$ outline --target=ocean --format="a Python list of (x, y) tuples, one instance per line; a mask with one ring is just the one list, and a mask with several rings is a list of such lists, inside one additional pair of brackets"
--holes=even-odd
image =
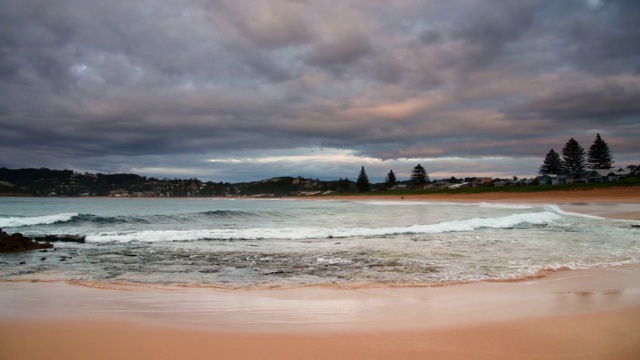
[(0, 198), (0, 228), (9, 233), (18, 232), (31, 236), (54, 234), (86, 235), (86, 243), (55, 243), (55, 249), (0, 255), (0, 281), (67, 281), (83, 284), (130, 284), (209, 287), (231, 289), (274, 288), (316, 285), (358, 286), (418, 286), (484, 280), (505, 280), (518, 279), (561, 268), (582, 269), (640, 262), (640, 235), (630, 221), (608, 219), (564, 211), (555, 205), (433, 202), (413, 201), (290, 200), (200, 198), (196, 199), (124, 198), (6, 198)]

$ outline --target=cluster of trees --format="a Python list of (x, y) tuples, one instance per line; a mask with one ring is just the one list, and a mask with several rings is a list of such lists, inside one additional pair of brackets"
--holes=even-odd
[[(416, 187), (420, 187), (429, 182), (429, 177), (427, 172), (424, 167), (419, 164), (413, 168), (411, 176), (411, 183)], [(367, 192), (371, 190), (371, 186), (365, 169), (363, 165), (356, 181), (356, 190), (359, 192)], [(398, 184), (398, 181), (393, 170), (390, 170), (385, 179), (385, 188), (390, 189)]]
[(225, 192), (229, 188), (228, 184), (208, 182), (204, 183), (197, 179), (159, 179), (132, 174), (94, 174), (86, 172), (82, 174), (69, 170), (53, 170), (45, 168), (36, 169), (32, 168), (22, 169), (14, 169), (0, 168), (0, 194), (26, 194), (40, 196), (110, 196), (115, 190), (121, 194), (143, 194), (147, 196), (190, 196), (194, 195), (205, 196), (213, 196)]
[(584, 171), (586, 169), (611, 169), (613, 164), (613, 158), (611, 154), (607, 143), (601, 137), (599, 132), (589, 150), (586, 154), (583, 147), (573, 137), (566, 143), (561, 152), (562, 158), (553, 148), (548, 152), (542, 164), (539, 169), (539, 173), (544, 174), (549, 174), (572, 173)]
[(45, 168), (36, 169), (32, 168), (16, 169), (0, 168), (0, 195), (64, 196), (131, 196), (160, 197), (199, 197), (222, 196), (281, 196), (296, 195), (302, 192), (317, 192), (334, 191), (349, 192), (353, 190), (354, 183), (348, 179), (336, 181), (326, 181), (287, 176), (258, 181), (231, 184), (222, 182), (202, 181), (196, 178), (186, 179), (160, 179), (132, 174), (95, 174), (86, 172), (82, 174), (71, 170), (52, 170)]

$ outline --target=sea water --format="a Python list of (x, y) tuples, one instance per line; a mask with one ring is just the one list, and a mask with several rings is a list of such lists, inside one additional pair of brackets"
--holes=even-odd
[(393, 201), (212, 199), (52, 198), (10, 198), (0, 198), (0, 228), (9, 233), (20, 232), (26, 235), (71, 234), (86, 236), (86, 243), (56, 243), (54, 250), (0, 255), (0, 281), (30, 280), (47, 281), (68, 281), (91, 284), (131, 283), (136, 284), (204, 286), (230, 288), (280, 287), (336, 284), (341, 286), (384, 285), (411, 286), (482, 280), (505, 280), (530, 276), (547, 269), (604, 267), (640, 261), (640, 231), (625, 220), (614, 220), (567, 212), (554, 205), (426, 202), (401, 200)]

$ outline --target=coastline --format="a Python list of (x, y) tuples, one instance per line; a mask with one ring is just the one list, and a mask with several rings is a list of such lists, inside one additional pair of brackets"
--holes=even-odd
[[(112, 289), (84, 287), (62, 283), (30, 282), (0, 283), (0, 358), (21, 359), (113, 359), (180, 359), (320, 359), (329, 358), (382, 359), (396, 358), (411, 359), (640, 359), (640, 263), (601, 269), (555, 271), (513, 282), (477, 282), (417, 288), (370, 287), (346, 289), (322, 287), (228, 291), (218, 289), (129, 287)], [(465, 195), (423, 194), (400, 197), (367, 195), (313, 198), (319, 200), (467, 202), (553, 204), (567, 211), (620, 219), (640, 220), (640, 187), (573, 191), (557, 191), (537, 193), (493, 193)]]
[(358, 195), (328, 196), (314, 199), (323, 200), (379, 201), (421, 201), (444, 202), (473, 203), (511, 203), (556, 205), (567, 211), (615, 219), (640, 220), (640, 186), (632, 187), (617, 187), (601, 189), (577, 190), (555, 190), (540, 192), (521, 193), (517, 192), (494, 192), (471, 194), (453, 194), (431, 193), (403, 195), (382, 195), (368, 194)]
[(319, 359), (330, 358), (385, 359), (392, 358), (415, 359), (433, 358), (444, 359), (636, 359), (640, 353), (640, 264), (603, 269), (556, 271), (546, 277), (512, 283), (482, 282), (426, 288), (386, 288), (364, 289), (300, 288), (283, 290), (227, 291), (200, 289), (142, 289), (112, 290), (85, 288), (61, 283), (0, 283), (0, 358), (21, 359), (113, 359), (167, 359), (178, 358), (201, 359)]

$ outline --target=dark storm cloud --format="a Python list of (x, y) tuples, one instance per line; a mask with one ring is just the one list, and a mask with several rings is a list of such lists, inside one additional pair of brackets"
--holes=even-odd
[(468, 6), (465, 10), (467, 21), (452, 31), (454, 38), (464, 41), (463, 55), (458, 58), (470, 68), (485, 66), (498, 59), (507, 51), (506, 47), (511, 43), (519, 40), (532, 28), (536, 14), (536, 3), (525, 1), (494, 0), (489, 2), (476, 3), (475, 7)]
[[(435, 168), (466, 172), (498, 165), (488, 158), (510, 158), (501, 162), (521, 171), (518, 159), (542, 158), (550, 146), (558, 148), (571, 136), (590, 142), (597, 131), (604, 134), (618, 161), (637, 162), (639, 128), (640, 6), (637, 1), (551, 0), (420, 1), (406, 0), (396, 2), (355, 0), (332, 3), (312, 0), (236, 1), (175, 0), (160, 2), (77, 0), (25, 0), (0, 2), (0, 166), (18, 167), (39, 166), (142, 172), (217, 177), (253, 162), (257, 179), (277, 171), (334, 175), (361, 162), (384, 169), (395, 163), (431, 162)], [(335, 149), (334, 157), (320, 156), (320, 149)], [(317, 151), (304, 157), (294, 156), (310, 149)], [(534, 174), (538, 164), (528, 164)]]
[(640, 23), (640, 3), (632, 0), (622, 0), (618, 1), (602, 1), (602, 5), (589, 12), (570, 15), (557, 29), (567, 36), (566, 43), (566, 57), (577, 66), (591, 72), (632, 73), (639, 62), (638, 55), (640, 48), (637, 41), (640, 36), (640, 27), (636, 24)]
[(565, 122), (574, 125), (578, 122), (607, 125), (612, 125), (616, 123), (637, 123), (640, 115), (640, 82), (633, 82), (629, 83), (605, 84), (589, 89), (579, 89), (572, 91), (567, 90), (537, 99), (533, 99), (527, 103), (516, 107), (511, 111), (514, 116), (542, 118)]

